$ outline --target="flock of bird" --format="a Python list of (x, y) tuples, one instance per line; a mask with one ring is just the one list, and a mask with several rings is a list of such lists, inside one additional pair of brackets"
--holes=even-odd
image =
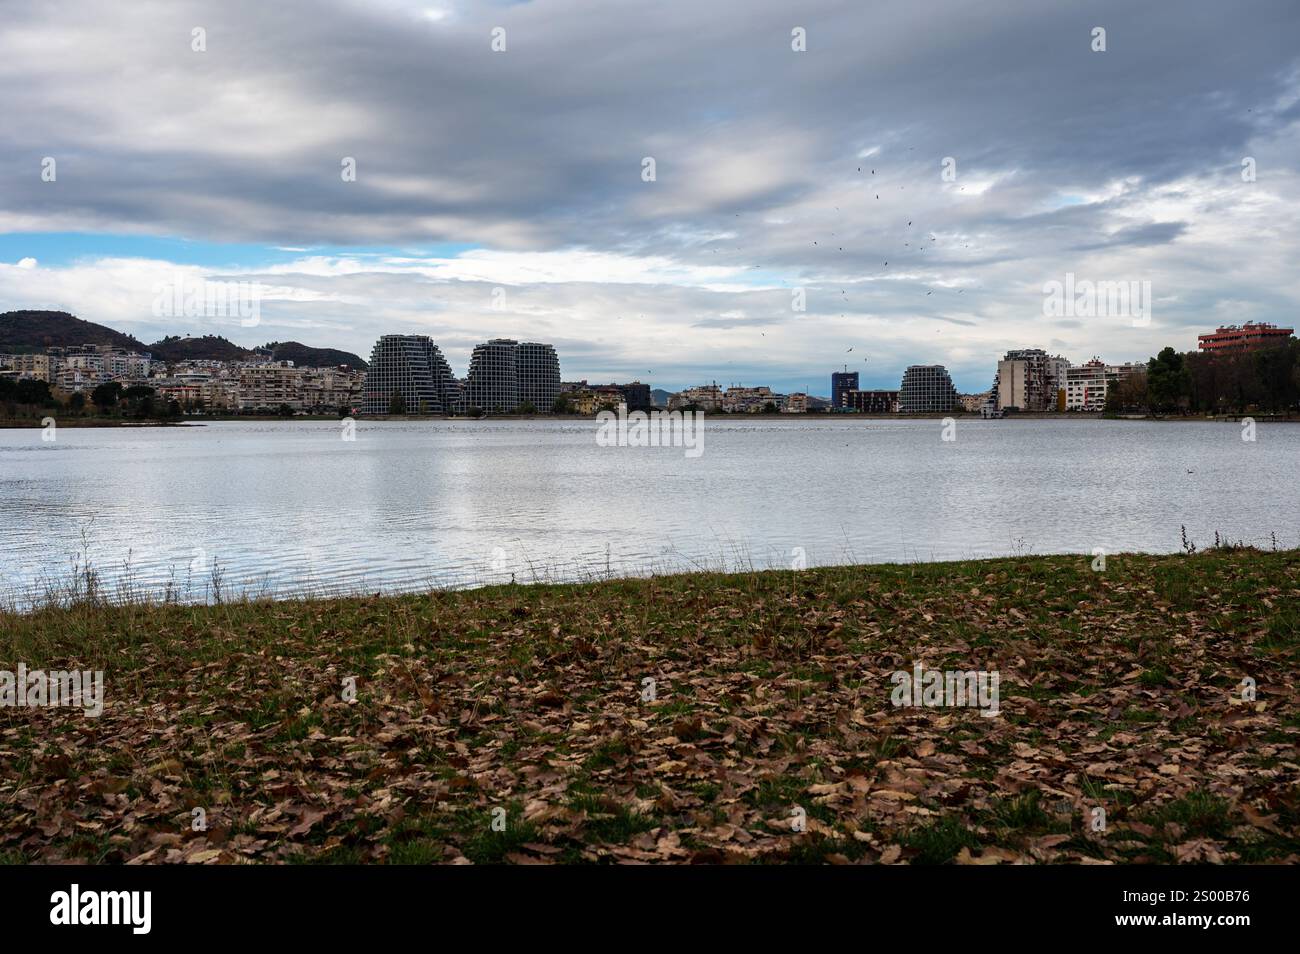
[[(930, 246), (921, 241), (914, 247), (923, 253), (930, 247), (934, 247), (937, 242), (937, 236), (931, 232), (929, 236)], [(819, 248), (829, 247), (830, 243), (826, 246), (822, 246), (818, 240), (812, 240), (812, 246)], [(913, 249), (912, 241), (903, 241), (903, 248)], [(841, 296), (847, 303), (848, 299), (847, 291), (841, 288)], [(881, 270), (889, 268), (889, 260), (883, 260)], [(925, 296), (930, 298), (934, 293), (934, 288), (926, 290)], [(834, 244), (838, 252), (843, 252), (845, 248), (841, 245)], [(906, 228), (912, 228), (915, 220), (908, 220)], [(876, 172), (875, 168), (869, 168), (869, 174), (874, 177)], [(880, 193), (872, 190), (876, 200), (880, 200)], [(964, 294), (965, 288), (957, 289), (956, 294)], [(762, 265), (752, 265), (748, 268), (755, 269), (762, 268)], [(863, 172), (863, 167), (859, 165), (857, 169), (858, 174)], [(830, 238), (836, 238), (836, 232), (830, 232)], [(854, 349), (850, 346), (845, 353), (851, 353)], [(936, 333), (941, 333), (942, 327), (935, 329)], [(760, 332), (761, 337), (766, 337), (766, 332)], [(835, 206), (835, 212), (840, 212), (839, 206)], [(841, 313), (841, 318), (846, 317), (846, 313)], [(963, 248), (970, 248), (969, 244), (965, 244)], [(900, 190), (904, 190), (905, 186), (899, 186)], [(739, 213), (735, 213), (735, 217), (740, 218)], [(713, 249), (715, 255), (719, 249)], [(739, 247), (735, 251), (742, 251)]]
[[(937, 236), (931, 233), (929, 239), (931, 246), (918, 242), (917, 247), (921, 253), (926, 251), (928, 247), (933, 247), (933, 243), (937, 243)], [(903, 248), (912, 248), (911, 241), (903, 241)], [(841, 288), (841, 295), (843, 299), (848, 300), (847, 291)], [(885, 269), (889, 267), (889, 261), (884, 259), (881, 268)], [(750, 269), (760, 269), (764, 266), (755, 264), (747, 267)], [(813, 247), (823, 248), (817, 240), (812, 240)], [(926, 297), (932, 296), (934, 292), (933, 288), (926, 291)], [(872, 191), (876, 200), (880, 201), (880, 193)], [(913, 225), (913, 220), (908, 220), (906, 228), (911, 228)], [(844, 252), (844, 247), (840, 245), (835, 245), (839, 252)], [(871, 176), (875, 176), (876, 170), (872, 167), (869, 171)], [(958, 295), (964, 293), (965, 289), (963, 288), (956, 291)], [(857, 173), (862, 173), (862, 166), (857, 166)], [(714, 254), (718, 253), (719, 249), (715, 247), (711, 250)], [(849, 347), (845, 353), (851, 353), (855, 348)], [(734, 213), (734, 218), (740, 218), (740, 213)], [(738, 252), (744, 251), (738, 246), (734, 249)], [(760, 332), (760, 337), (766, 337), (766, 332)], [(935, 329), (937, 334), (941, 332), (942, 327)], [(837, 233), (831, 232), (830, 237), (835, 237)], [(838, 213), (840, 210), (837, 205), (834, 210)], [(846, 317), (846, 313), (841, 313), (841, 318)], [(969, 244), (965, 244), (963, 248), (970, 248)], [(900, 191), (904, 189), (904, 186), (899, 186)], [(960, 188), (964, 192), (964, 186)], [(869, 359), (863, 358), (864, 362)]]

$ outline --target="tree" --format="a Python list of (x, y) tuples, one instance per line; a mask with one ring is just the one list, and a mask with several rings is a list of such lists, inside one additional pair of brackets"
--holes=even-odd
[(516, 410), (516, 414), (527, 415), (531, 415), (536, 413), (536, 406), (530, 401), (526, 400), (520, 404)]
[(135, 401), (147, 398), (152, 398), (156, 392), (152, 387), (145, 385), (133, 385), (122, 391), (122, 397), (128, 400)]
[(1114, 404), (1117, 412), (1136, 412), (1144, 410), (1149, 406), (1147, 379), (1146, 373), (1133, 373), (1122, 378), (1108, 389), (1106, 411), (1112, 413), (1112, 395), (1114, 399)]
[(80, 392), (74, 392), (69, 399), (69, 408), (74, 411), (80, 411), (85, 408), (86, 401), (84, 393)]
[(390, 398), (388, 413), (391, 415), (405, 415), (406, 411), (405, 401), (400, 392), (394, 391)]
[(106, 411), (117, 404), (123, 393), (123, 386), (118, 382), (114, 381), (101, 384), (94, 388), (91, 395), (92, 402), (102, 411)]
[(16, 382), (13, 397), (19, 404), (50, 406), (56, 403), (52, 395), (49, 382), (32, 378), (24, 378)]
[(775, 414), (778, 412), (778, 408), (774, 402), (768, 401), (764, 406), (763, 413), (768, 414)]
[(124, 415), (142, 419), (153, 417), (155, 413), (155, 392), (153, 388), (145, 385), (134, 385), (122, 391), (119, 403)]
[(1190, 374), (1185, 364), (1183, 355), (1177, 352), (1171, 347), (1166, 347), (1155, 357), (1148, 361), (1147, 387), (1151, 408), (1156, 411), (1175, 411), (1190, 404), (1191, 382)]
[(552, 414), (560, 415), (572, 413), (572, 405), (567, 395), (559, 395), (554, 402), (551, 411)]

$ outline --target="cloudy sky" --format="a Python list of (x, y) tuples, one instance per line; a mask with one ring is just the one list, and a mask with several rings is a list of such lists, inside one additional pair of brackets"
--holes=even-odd
[[(379, 333), (429, 333), (463, 375), (472, 344), (499, 335), (555, 343), (565, 378), (640, 379), (670, 390), (710, 380), (829, 392), (828, 373), (844, 365), (863, 374), (863, 387), (895, 387), (908, 363), (946, 363), (961, 390), (984, 390), (1006, 348), (1040, 346), (1078, 361), (1144, 359), (1164, 345), (1193, 349), (1197, 332), (1242, 319), (1296, 324), (1300, 251), (1300, 5), (1294, 0), (1089, 0), (824, 0), (717, 0), (473, 2), (466, 0), (266, 0), (0, 3), (0, 308), (61, 308), (152, 341), (165, 334), (221, 333), (244, 345), (290, 339), (367, 354)], [(1045, 315), (1044, 283), (1074, 280), (1151, 282), (1151, 319)], [(255, 281), (262, 297), (260, 326), (242, 327), (237, 317), (156, 314), (160, 282)]]

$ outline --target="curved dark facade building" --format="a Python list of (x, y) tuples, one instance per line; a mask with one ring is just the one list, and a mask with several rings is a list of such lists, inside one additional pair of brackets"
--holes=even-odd
[(369, 415), (389, 414), (394, 394), (400, 395), (407, 414), (448, 414), (459, 413), (457, 386), (448, 363), (430, 337), (415, 335), (383, 335), (374, 346), (363, 386), (361, 413)]
[(901, 413), (929, 413), (948, 412), (961, 407), (960, 399), (945, 367), (941, 365), (911, 366), (906, 369), (899, 390), (899, 409)]
[(552, 345), (529, 342), (519, 343), (511, 339), (494, 339), (474, 348), (466, 381), (464, 400), (467, 408), (477, 408), (488, 413), (511, 413), (527, 402), (539, 413), (550, 413), (560, 391), (560, 372), (558, 358)]
[(537, 412), (546, 414), (551, 412), (560, 392), (560, 371), (558, 357), (552, 345), (524, 341), (518, 345), (516, 351), (516, 370), (519, 392), (519, 404), (530, 403)]

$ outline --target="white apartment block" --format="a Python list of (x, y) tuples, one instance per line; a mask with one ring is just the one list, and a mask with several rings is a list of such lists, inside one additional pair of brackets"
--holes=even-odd
[(304, 409), (302, 390), (304, 371), (293, 366), (291, 361), (243, 367), (239, 372), (239, 405), (241, 409), (276, 409), (285, 404), (295, 411)]
[(1100, 412), (1104, 409), (1109, 388), (1131, 374), (1146, 372), (1145, 366), (1139, 364), (1107, 365), (1096, 357), (1082, 365), (1068, 369), (1066, 377), (1066, 411)]

